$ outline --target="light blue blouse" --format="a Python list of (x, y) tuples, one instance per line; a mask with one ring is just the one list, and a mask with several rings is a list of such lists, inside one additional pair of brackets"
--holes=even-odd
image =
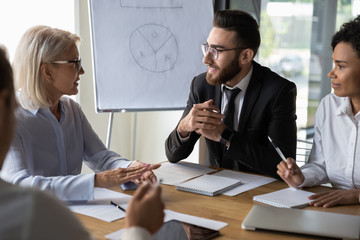
[(62, 97), (60, 100), (61, 117), (59, 122), (49, 109), (26, 110), (20, 106), (15, 113), (17, 121), (16, 132), (9, 152), (5, 160), (1, 173), (1, 178), (11, 183), (22, 186), (37, 187), (41, 189), (50, 191), (63, 201), (80, 201), (93, 199), (94, 195), (94, 174), (80, 174), (83, 161), (94, 171), (97, 172), (120, 167), (125, 168), (129, 166), (130, 161), (121, 157), (120, 155), (107, 149), (94, 131), (78, 104), (68, 97)]

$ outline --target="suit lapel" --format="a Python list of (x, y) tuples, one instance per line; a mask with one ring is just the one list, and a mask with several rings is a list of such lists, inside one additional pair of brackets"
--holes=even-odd
[(260, 65), (253, 61), (253, 71), (248, 88), (247, 88), (242, 108), (240, 118), (238, 130), (238, 132), (244, 132), (246, 123), (248, 119), (261, 90), (261, 84), (258, 80), (262, 73), (262, 69), (261, 69)]

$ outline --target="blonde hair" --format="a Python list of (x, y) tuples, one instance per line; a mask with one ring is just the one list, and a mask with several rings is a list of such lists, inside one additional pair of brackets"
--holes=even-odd
[(15, 89), (20, 91), (19, 100), (20, 104), (26, 109), (46, 108), (53, 104), (48, 96), (46, 86), (46, 81), (42, 76), (40, 68), (43, 63), (51, 63), (56, 60), (74, 44), (79, 45), (80, 43), (80, 38), (75, 34), (59, 29), (46, 26), (34, 26), (26, 31), (22, 37), (16, 50), (13, 62), (13, 66), (15, 85)]

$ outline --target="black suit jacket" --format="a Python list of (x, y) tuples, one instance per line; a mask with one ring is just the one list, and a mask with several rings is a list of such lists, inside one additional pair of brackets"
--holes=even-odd
[[(268, 68), (264, 67), (253, 61), (253, 72), (247, 89), (245, 95), (240, 117), (238, 131), (234, 133), (229, 149), (227, 151), (221, 143), (206, 139), (207, 144), (210, 155), (210, 165), (223, 167), (230, 166), (235, 166), (240, 170), (249, 171), (268, 175), (279, 178), (276, 173), (277, 169), (277, 164), (282, 160), (267, 139), (269, 135), (282, 151), (286, 157), (291, 157), (295, 159), (296, 151), (297, 134), (296, 121), (296, 85), (273, 72)], [(183, 114), (182, 118), (188, 114), (194, 104), (204, 102), (212, 98), (215, 104), (221, 109), (221, 86), (213, 86), (208, 84), (205, 78), (206, 73), (202, 73), (193, 79), (186, 108)], [(183, 143), (180, 140), (176, 131), (177, 126), (170, 134), (165, 143), (166, 154), (169, 162), (177, 162), (188, 157), (200, 136), (196, 132), (192, 132), (189, 139)]]

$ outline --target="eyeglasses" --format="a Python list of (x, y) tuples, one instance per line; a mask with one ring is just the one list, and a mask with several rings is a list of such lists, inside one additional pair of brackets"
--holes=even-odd
[(236, 50), (240, 50), (240, 49), (242, 50), (246, 48), (240, 48), (224, 49), (218, 49), (210, 47), (208, 44), (201, 44), (202, 51), (205, 57), (207, 53), (210, 52), (211, 56), (214, 60), (217, 60), (218, 58), (219, 52), (229, 51)]
[(81, 60), (82, 59), (78, 59), (76, 60), (71, 60), (65, 61), (67, 60), (54, 61), (51, 63), (58, 64), (63, 64), (70, 63), (74, 63), (76, 68), (77, 68), (77, 71), (80, 72), (82, 67)]

